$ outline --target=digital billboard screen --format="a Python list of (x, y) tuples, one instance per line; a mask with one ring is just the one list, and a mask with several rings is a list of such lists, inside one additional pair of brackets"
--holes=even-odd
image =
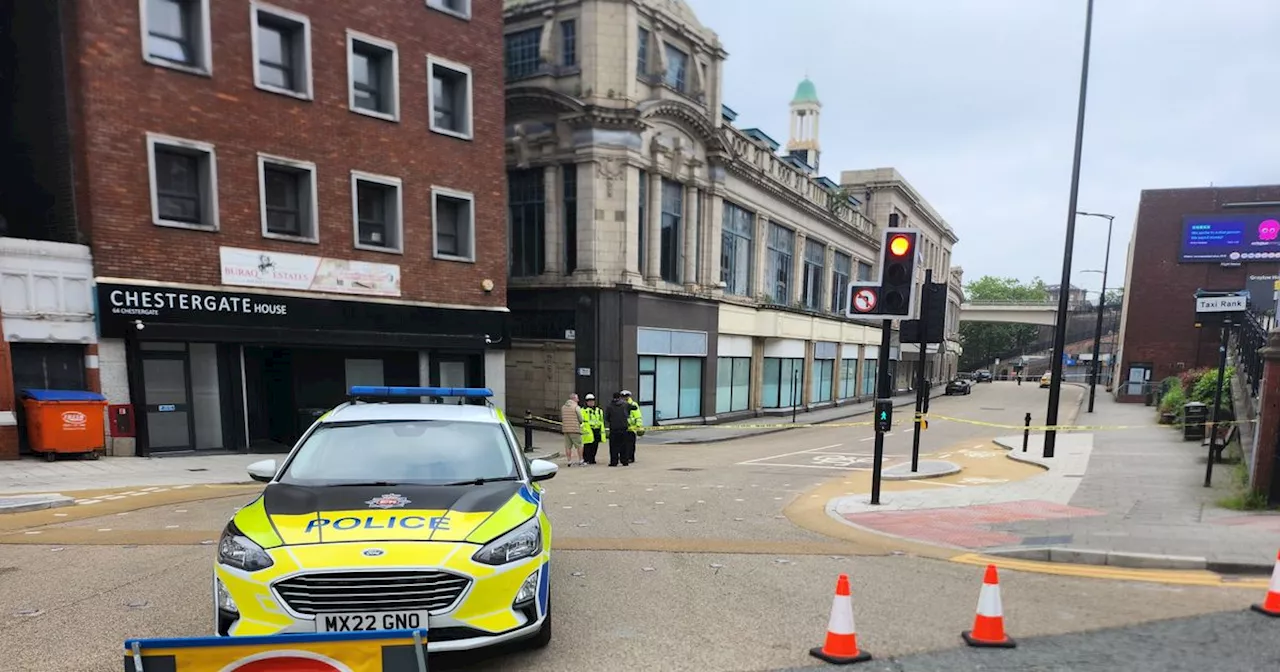
[(1238, 214), (1188, 215), (1183, 217), (1183, 229), (1178, 262), (1188, 263), (1240, 263), (1265, 260), (1280, 260), (1280, 214), (1253, 214)]

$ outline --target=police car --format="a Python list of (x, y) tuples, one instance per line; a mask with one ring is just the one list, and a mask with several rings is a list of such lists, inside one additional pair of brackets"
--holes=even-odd
[[(219, 636), (237, 636), (427, 628), (429, 651), (466, 650), (520, 639), (540, 648), (551, 638), (549, 570), (551, 529), (542, 504), (542, 481), (554, 477), (558, 467), (550, 461), (526, 459), (504, 414), (486, 402), (492, 391), (480, 388), (352, 387), (352, 399), (319, 417), (282, 461), (267, 459), (248, 466), (250, 477), (268, 484), (260, 496), (236, 512), (219, 539), (214, 571), (215, 628)], [(459, 398), (468, 404), (420, 403), (421, 398)]]

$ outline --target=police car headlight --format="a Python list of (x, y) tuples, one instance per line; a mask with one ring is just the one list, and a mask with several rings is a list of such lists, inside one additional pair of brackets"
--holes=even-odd
[(218, 561), (222, 564), (251, 572), (259, 571), (273, 566), (273, 561), (263, 548), (247, 537), (235, 526), (234, 522), (229, 522), (219, 541), (218, 554)]
[(473, 561), (490, 565), (499, 565), (534, 556), (542, 551), (542, 541), (541, 528), (536, 516), (507, 533), (487, 544), (473, 555)]

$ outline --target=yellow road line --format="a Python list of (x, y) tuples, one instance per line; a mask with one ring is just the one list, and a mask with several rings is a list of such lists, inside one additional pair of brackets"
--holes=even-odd
[(990, 564), (1001, 569), (1084, 578), (1136, 581), (1177, 585), (1248, 588), (1254, 590), (1265, 590), (1270, 582), (1265, 578), (1252, 578), (1229, 580), (1217, 573), (1205, 570), (1175, 570), (1143, 569), (1063, 563), (1042, 562), (969, 553), (949, 557), (950, 561), (964, 564), (984, 566)]

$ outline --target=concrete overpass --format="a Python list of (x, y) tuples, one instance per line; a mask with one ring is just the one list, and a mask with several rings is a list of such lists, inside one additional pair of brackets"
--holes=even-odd
[(1047, 326), (1052, 326), (1056, 323), (1057, 301), (1046, 302), (967, 302), (960, 305), (959, 321), (1029, 324)]

